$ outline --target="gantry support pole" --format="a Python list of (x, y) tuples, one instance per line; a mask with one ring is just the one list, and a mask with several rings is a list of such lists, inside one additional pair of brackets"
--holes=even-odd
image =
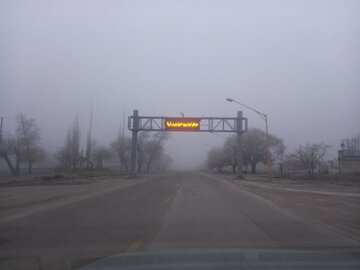
[(133, 123), (132, 136), (131, 155), (131, 162), (130, 173), (134, 175), (136, 174), (137, 152), (137, 141), (138, 127), (139, 123), (138, 119), (139, 113), (138, 115), (138, 110), (133, 110)]

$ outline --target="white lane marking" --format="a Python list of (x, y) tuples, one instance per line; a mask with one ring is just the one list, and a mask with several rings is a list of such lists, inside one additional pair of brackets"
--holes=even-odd
[(266, 184), (256, 183), (245, 180), (246, 181), (242, 181), (242, 184), (247, 185), (257, 186), (268, 189), (281, 190), (295, 192), (301, 192), (317, 194), (326, 195), (340, 196), (353, 197), (360, 197), (360, 193), (349, 192), (345, 192), (325, 191), (316, 190), (302, 189), (288, 188), (276, 186), (275, 185), (269, 186)]

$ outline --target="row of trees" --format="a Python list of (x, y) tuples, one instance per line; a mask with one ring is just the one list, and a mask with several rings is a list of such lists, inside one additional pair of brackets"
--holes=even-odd
[[(95, 140), (92, 140), (91, 132), (92, 128), (92, 114), (91, 114), (89, 130), (87, 134), (85, 154), (81, 146), (81, 134), (77, 118), (73, 125), (67, 132), (63, 147), (57, 152), (56, 156), (63, 168), (70, 169), (86, 168), (90, 169), (103, 167), (104, 160), (117, 156), (121, 171), (128, 172), (130, 167), (131, 145), (131, 138), (124, 136), (124, 130), (107, 146), (98, 146)], [(26, 163), (28, 174), (32, 173), (33, 164), (46, 156), (45, 151), (40, 145), (40, 130), (35, 120), (20, 112), (16, 117), (15, 135), (8, 132), (8, 136), (0, 140), (0, 157), (4, 159), (12, 175), (20, 175), (20, 163)], [(282, 139), (270, 134), (269, 141), (272, 162), (279, 164), (281, 175), (284, 168), (305, 170), (309, 176), (314, 175), (315, 170), (320, 164), (331, 146), (324, 143), (308, 143), (301, 145), (291, 153), (285, 155), (285, 146)], [(161, 132), (154, 133), (140, 132), (138, 136), (138, 155), (137, 164), (138, 172), (149, 172), (153, 170), (164, 170), (173, 160), (164, 153), (164, 142), (169, 139), (169, 133)], [(252, 128), (243, 134), (243, 163), (245, 167), (251, 167), (252, 173), (256, 173), (258, 163), (266, 164), (267, 160), (266, 133), (260, 129)], [(210, 149), (206, 162), (208, 168), (217, 170), (221, 172), (224, 166), (231, 166), (234, 173), (237, 165), (236, 154), (236, 134), (226, 139), (224, 146)], [(360, 150), (360, 134), (342, 141), (342, 148), (357, 154)]]
[[(91, 125), (87, 137), (87, 141), (85, 155), (83, 150), (80, 149), (81, 141), (81, 137), (78, 120), (76, 120), (72, 128), (68, 130), (64, 143), (64, 145), (57, 153), (57, 158), (60, 162), (61, 166), (66, 169), (71, 169), (84, 168), (91, 169), (95, 167), (100, 169), (103, 168), (104, 160), (113, 158), (115, 156), (118, 158), (121, 172), (128, 172), (130, 167), (131, 149), (131, 138), (125, 136), (123, 132), (119, 132), (118, 136), (107, 146), (102, 145), (98, 146), (95, 140), (91, 140)], [(138, 145), (137, 149), (138, 153), (137, 167), (139, 172), (149, 172), (152, 170), (164, 170), (172, 161), (171, 157), (165, 154), (164, 149), (164, 142), (169, 138), (169, 134), (164, 132), (157, 132), (152, 135), (148, 132), (140, 132), (138, 136)]]
[[(250, 165), (252, 173), (256, 173), (256, 168), (259, 163), (266, 163), (266, 155), (267, 151), (266, 142), (266, 133), (261, 130), (253, 127), (243, 134), (243, 164), (246, 168)], [(217, 169), (220, 173), (224, 166), (231, 166), (234, 173), (237, 166), (237, 162), (236, 158), (237, 154), (237, 135), (232, 136), (227, 138), (223, 146), (211, 149), (208, 154), (206, 163), (208, 168), (213, 169)], [(273, 135), (269, 134), (269, 145), (274, 158), (282, 160), (284, 154), (285, 148), (283, 140)]]
[[(78, 119), (75, 119), (73, 126), (67, 132), (65, 137), (64, 144), (57, 152), (55, 156), (60, 163), (61, 168), (74, 170), (83, 169), (103, 168), (104, 164), (104, 160), (110, 159), (115, 157), (119, 159), (120, 167), (121, 171), (128, 172), (130, 167), (131, 145), (131, 138), (125, 136), (123, 129), (118, 135), (108, 146), (102, 145), (97, 145), (97, 141), (92, 139), (92, 115), (91, 113), (89, 129), (86, 138), (86, 147), (85, 152), (81, 147), (81, 133)], [(27, 117), (24, 113), (19, 113), (16, 117), (16, 123), (15, 134), (7, 133), (6, 137), (0, 139), (0, 156), (6, 163), (12, 175), (19, 175), (21, 164), (27, 163), (27, 172), (31, 174), (34, 163), (45, 158), (45, 151), (40, 145), (41, 133), (35, 119)], [(138, 172), (149, 172), (153, 170), (165, 170), (172, 161), (171, 157), (165, 154), (164, 147), (164, 142), (169, 139), (169, 134), (164, 132), (159, 132), (150, 134), (149, 132), (140, 132), (138, 142), (138, 165), (137, 163)]]
[[(284, 167), (289, 169), (306, 171), (309, 176), (313, 176), (317, 167), (318, 167), (325, 157), (328, 150), (331, 146), (324, 143), (308, 143), (301, 145), (291, 153), (285, 155), (285, 146), (282, 139), (270, 134), (269, 139), (271, 158), (272, 164), (278, 164), (281, 175), (283, 174)], [(256, 173), (256, 168), (259, 163), (267, 164), (266, 133), (260, 129), (252, 128), (243, 134), (243, 164), (246, 168), (250, 166), (252, 173)], [(234, 173), (237, 165), (236, 153), (236, 135), (226, 138), (226, 140), (223, 146), (211, 149), (208, 154), (206, 163), (208, 168), (215, 169), (220, 173), (225, 166), (231, 166)], [(353, 149), (357, 149), (360, 141), (359, 136), (345, 140), (347, 147)]]
[[(172, 162), (172, 158), (165, 153), (164, 149), (164, 145), (165, 141), (169, 139), (170, 135), (169, 133), (163, 132), (150, 133), (148, 132), (140, 132), (138, 135), (137, 160), (137, 172), (139, 173), (143, 172), (158, 171), (162, 171), (166, 169)], [(120, 163), (120, 167), (122, 171), (128, 172), (130, 167), (131, 149), (131, 138), (123, 136), (119, 134), (117, 138), (110, 143), (110, 151), (118, 156)]]

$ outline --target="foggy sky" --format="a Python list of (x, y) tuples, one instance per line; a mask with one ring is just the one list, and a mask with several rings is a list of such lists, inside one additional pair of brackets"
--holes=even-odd
[[(140, 115), (177, 116), (182, 112), (187, 116), (235, 116), (237, 110), (243, 110), (244, 116), (249, 118), (249, 127), (264, 128), (264, 122), (254, 113), (224, 99), (230, 97), (268, 114), (270, 132), (284, 139), (289, 151), (301, 143), (322, 141), (332, 144), (334, 156), (342, 139), (360, 133), (360, 1), (289, 1), (57, 1), (27, 1), (1, 0), (0, 5), (0, 114), (5, 118), (4, 127), (6, 132), (14, 132), (14, 116), (20, 111), (36, 119), (42, 131), (42, 145), (52, 153), (62, 146), (66, 132), (77, 114), (81, 122), (84, 146), (91, 105), (94, 111), (94, 124), (93, 137), (101, 144), (107, 145), (117, 134), (122, 121), (124, 106), (127, 118), (135, 108), (139, 110)], [(224, 138), (208, 133), (173, 133), (172, 139), (166, 144), (168, 152), (182, 168), (200, 165), (210, 147), (223, 144)]]

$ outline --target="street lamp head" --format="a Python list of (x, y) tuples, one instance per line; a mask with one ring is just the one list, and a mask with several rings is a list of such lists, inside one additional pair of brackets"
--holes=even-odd
[(229, 102), (233, 102), (234, 100), (230, 98), (227, 98), (225, 99)]

